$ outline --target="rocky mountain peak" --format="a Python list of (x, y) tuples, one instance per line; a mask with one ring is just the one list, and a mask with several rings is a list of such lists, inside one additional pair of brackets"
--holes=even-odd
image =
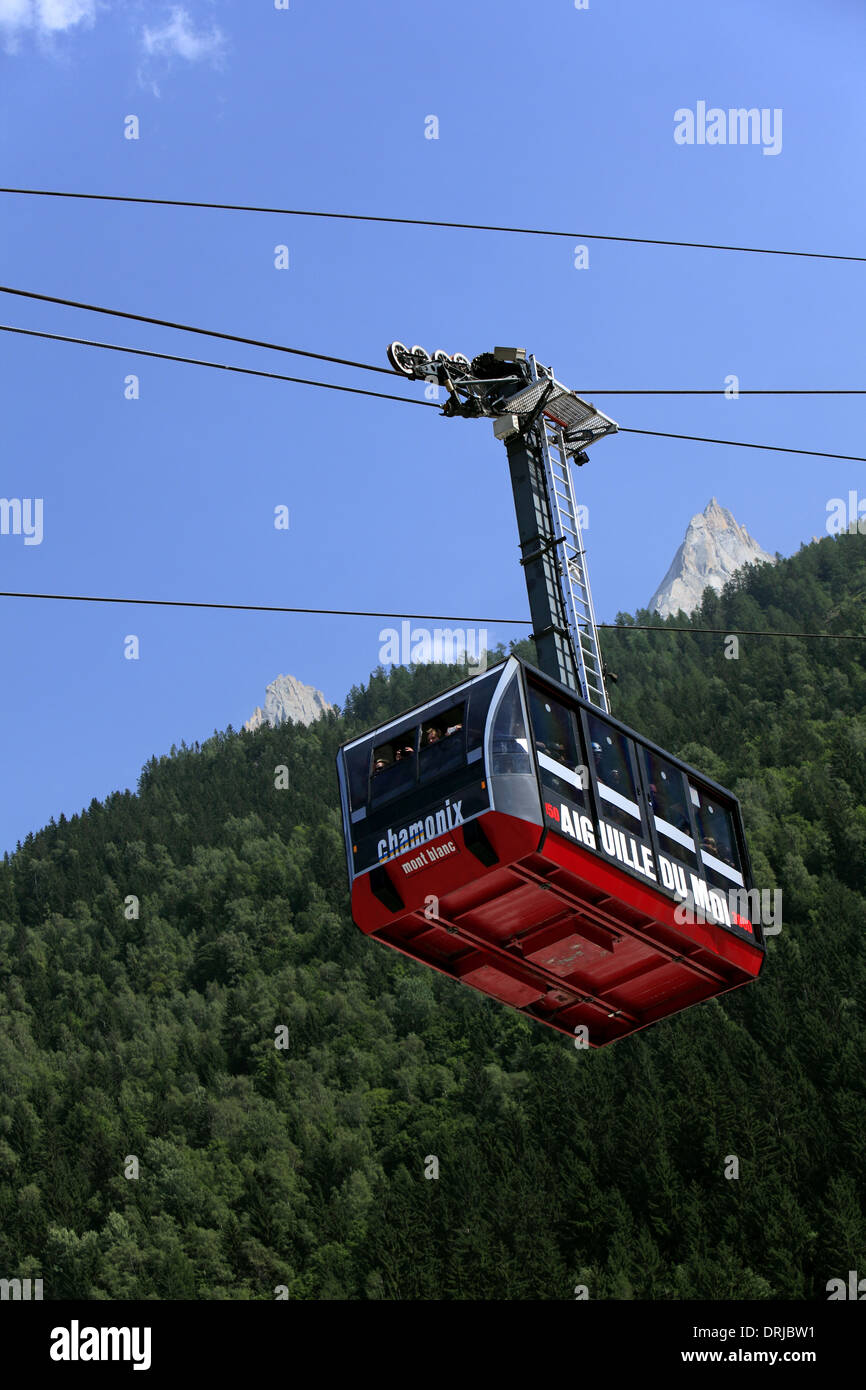
[(665, 618), (682, 610), (689, 614), (699, 607), (704, 589), (710, 587), (719, 592), (736, 571), (749, 563), (765, 562), (774, 563), (774, 557), (767, 553), (720, 503), (713, 496), (703, 511), (692, 517), (683, 540), (664, 578), (651, 599), (648, 606)]
[(267, 686), (264, 707), (258, 706), (243, 727), (252, 732), (265, 724), (277, 727), (289, 720), (306, 725), (313, 723), (332, 707), (318, 689), (304, 684), (291, 675), (280, 675)]

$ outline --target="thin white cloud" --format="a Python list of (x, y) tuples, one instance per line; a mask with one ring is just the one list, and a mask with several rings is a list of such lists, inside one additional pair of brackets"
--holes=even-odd
[(144, 28), (142, 38), (144, 50), (149, 56), (180, 57), (190, 62), (219, 59), (223, 52), (226, 38), (218, 27), (196, 30), (186, 10), (181, 7), (174, 7), (168, 20), (162, 27), (153, 29)]
[(31, 29), (39, 34), (48, 35), (65, 31), (82, 22), (91, 23), (95, 17), (96, 0), (0, 0), (0, 28), (13, 33)]
[(95, 16), (95, 0), (37, 0), (36, 9), (39, 28), (51, 32), (65, 30), (82, 21), (92, 22)]
[(0, 0), (0, 26), (12, 29), (27, 27), (32, 23), (32, 15), (33, 7), (30, 0)]
[[(168, 72), (178, 58), (190, 64), (205, 62), (221, 67), (227, 45), (226, 36), (218, 26), (197, 25), (183, 5), (172, 5), (162, 9), (163, 22), (152, 27), (146, 25), (138, 32), (141, 52), (138, 76), (140, 84), (150, 88), (157, 97), (161, 94), (155, 78)], [(43, 50), (56, 51), (52, 42), (58, 35), (94, 24), (98, 12), (112, 8), (112, 0), (0, 0), (0, 50), (12, 54), (21, 53), (23, 40), (29, 37), (38, 41)], [(132, 0), (132, 8), (140, 12), (141, 0)]]

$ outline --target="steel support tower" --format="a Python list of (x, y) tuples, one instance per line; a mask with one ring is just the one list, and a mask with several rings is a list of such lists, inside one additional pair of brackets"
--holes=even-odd
[(570, 458), (580, 466), (587, 461), (586, 449), (597, 440), (617, 430), (615, 423), (556, 380), (552, 372), (520, 349), (500, 348), (472, 359), (438, 352), (430, 357), (420, 348), (393, 343), (388, 354), (394, 369), (411, 378), (437, 382), (450, 392), (442, 414), (494, 418), (494, 434), (506, 444), (521, 549), (539, 668), (605, 712), (609, 711), (604, 672), (582, 538), (579, 508), (575, 499)]

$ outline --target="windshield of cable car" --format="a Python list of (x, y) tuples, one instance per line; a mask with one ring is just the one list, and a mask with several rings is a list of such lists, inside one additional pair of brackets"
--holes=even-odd
[(528, 738), (521, 705), (519, 682), (514, 679), (502, 700), (497, 713), (493, 732), (491, 773), (495, 775), (514, 774), (531, 774), (532, 768)]
[(372, 757), (371, 805), (376, 805), (402, 794), (414, 787), (417, 781), (429, 782), (441, 774), (462, 764), (465, 759), (465, 703), (461, 701), (433, 718), (374, 747)]
[(491, 699), (502, 675), (501, 667), (459, 688), (450, 698), (446, 696), (341, 750), (347, 786), (346, 830), (351, 874), (360, 873), (448, 830), (489, 806), (489, 792), (484, 774), (483, 735)]

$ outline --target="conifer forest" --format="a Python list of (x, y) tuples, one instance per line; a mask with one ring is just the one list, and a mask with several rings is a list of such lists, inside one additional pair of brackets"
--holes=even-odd
[[(268, 1300), (281, 1285), (292, 1300), (564, 1300), (582, 1283), (596, 1300), (825, 1299), (827, 1280), (864, 1266), (866, 1247), (866, 678), (860, 642), (741, 638), (738, 659), (728, 660), (721, 635), (628, 630), (634, 626), (866, 633), (866, 539), (848, 534), (811, 544), (775, 565), (747, 568), (689, 619), (623, 614), (602, 637), (615, 716), (732, 789), (741, 800), (757, 884), (783, 892), (783, 920), (758, 981), (595, 1053), (362, 936), (350, 917), (334, 755), (343, 741), (454, 684), (465, 672), (437, 665), (378, 669), (318, 723), (216, 733), (200, 746), (178, 746), (144, 766), (136, 793), (115, 794), (30, 836), (0, 865), (0, 1268), (10, 1276), (43, 1278), (49, 1298)], [(424, 1179), (427, 1156), (438, 1156), (439, 1180)], [(739, 1180), (725, 1180), (727, 1156), (739, 1157)], [(288, 789), (274, 788), (276, 765), (288, 767)]]

